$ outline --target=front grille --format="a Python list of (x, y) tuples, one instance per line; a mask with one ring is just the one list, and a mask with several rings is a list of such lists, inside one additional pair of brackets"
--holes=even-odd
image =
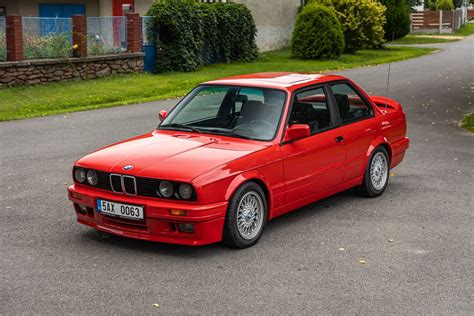
[(122, 187), (122, 182), (121, 184), (122, 178), (121, 180), (121, 175), (115, 174), (111, 174), (110, 177), (110, 185), (114, 192), (123, 192)]
[(137, 185), (137, 194), (141, 196), (154, 197), (159, 197), (157, 193), (157, 190), (160, 182), (154, 179), (144, 178), (140, 178), (136, 177)]
[(125, 192), (126, 193), (130, 195), (137, 195), (136, 188), (136, 182), (135, 177), (123, 175), (123, 188)]
[(98, 184), (95, 186), (98, 187), (98, 188), (110, 191), (112, 190), (110, 180), (110, 174), (106, 172), (98, 171), (96, 171), (98, 178)]
[[(175, 193), (171, 198), (165, 198), (159, 195), (158, 190), (159, 185), (162, 180), (158, 179), (138, 177), (105, 172), (96, 170), (98, 178), (98, 182), (97, 185), (93, 186), (87, 183), (87, 181), (80, 184), (83, 185), (117, 193), (124, 193), (128, 195), (139, 196), (177, 200), (182, 200), (176, 192), (178, 191), (179, 183), (173, 181)], [(196, 201), (197, 199), (196, 195), (194, 192), (193, 195), (188, 201)], [(74, 171), (76, 167), (72, 170)]]

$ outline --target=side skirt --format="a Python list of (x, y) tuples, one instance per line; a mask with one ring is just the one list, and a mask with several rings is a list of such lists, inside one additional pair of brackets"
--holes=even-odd
[(301, 207), (302, 207), (338, 193), (359, 185), (363, 182), (363, 176), (350, 180), (319, 193), (307, 197), (287, 204), (270, 211), (269, 221), (270, 220), (277, 217)]

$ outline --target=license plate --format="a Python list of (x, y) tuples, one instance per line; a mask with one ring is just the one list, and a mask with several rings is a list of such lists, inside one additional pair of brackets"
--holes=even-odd
[(125, 204), (98, 199), (97, 200), (97, 209), (99, 213), (114, 216), (130, 219), (137, 220), (144, 220), (144, 207), (142, 206), (133, 205)]

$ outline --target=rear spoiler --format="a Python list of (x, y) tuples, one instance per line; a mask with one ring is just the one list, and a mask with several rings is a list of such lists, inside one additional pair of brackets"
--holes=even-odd
[(394, 100), (381, 96), (371, 96), (370, 98), (375, 105), (379, 108), (380, 111), (384, 111), (385, 107), (389, 110), (394, 111), (403, 110), (401, 104), (400, 104)]

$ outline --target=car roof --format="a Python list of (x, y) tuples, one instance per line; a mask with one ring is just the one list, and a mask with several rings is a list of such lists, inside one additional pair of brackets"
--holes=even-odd
[(234, 85), (252, 86), (281, 89), (282, 88), (291, 89), (301, 88), (299, 87), (332, 81), (347, 79), (341, 76), (329, 74), (304, 73), (284, 72), (264, 72), (262, 73), (256, 73), (224, 78), (207, 82), (204, 84)]

